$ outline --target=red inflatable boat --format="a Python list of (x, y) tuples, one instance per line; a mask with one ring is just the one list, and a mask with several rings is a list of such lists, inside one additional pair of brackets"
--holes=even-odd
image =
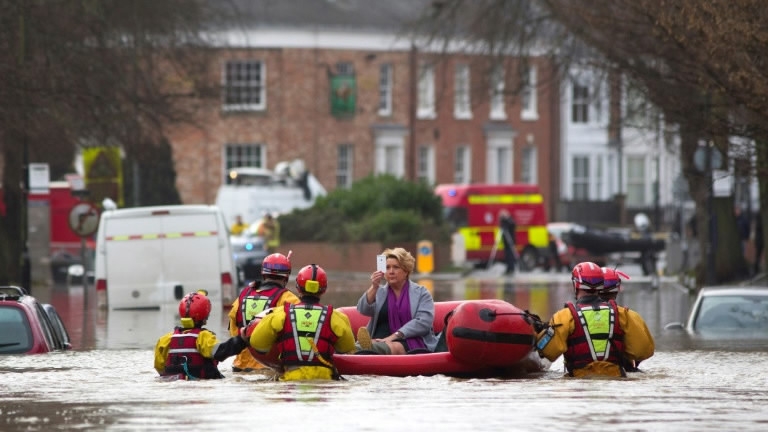
[[(342, 375), (373, 375), (396, 376), (432, 375), (438, 374), (467, 377), (510, 376), (538, 372), (548, 368), (549, 362), (540, 358), (534, 348), (535, 333), (528, 314), (510, 303), (500, 300), (470, 300), (464, 301), (436, 302), (433, 328), (436, 334), (445, 330), (448, 351), (405, 355), (335, 354), (332, 361)], [(348, 316), (355, 335), (358, 328), (366, 325), (369, 318), (358, 313), (354, 306), (337, 308)], [(265, 355), (251, 351), (257, 360), (271, 367), (279, 367), (275, 349)], [(451, 314), (446, 324), (445, 316)]]

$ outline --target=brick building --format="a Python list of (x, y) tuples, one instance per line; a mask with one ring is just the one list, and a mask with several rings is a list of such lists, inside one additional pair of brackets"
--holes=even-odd
[(245, 165), (272, 168), (277, 162), (299, 158), (329, 191), (349, 184), (372, 173), (389, 173), (409, 179), (421, 179), (431, 183), (535, 183), (540, 185), (550, 216), (560, 194), (559, 91), (548, 76), (552, 70), (543, 59), (528, 59), (527, 75), (520, 80), (517, 58), (496, 62), (461, 53), (447, 55), (415, 47), (402, 33), (404, 23), (418, 14), (414, 2), (337, 1), (306, 1), (294, 2), (243, 2), (241, 27), (216, 32), (218, 77), (223, 85), (221, 102), (201, 108), (196, 126), (175, 127), (169, 134), (177, 175), (177, 184), (183, 203), (213, 203), (229, 167)]

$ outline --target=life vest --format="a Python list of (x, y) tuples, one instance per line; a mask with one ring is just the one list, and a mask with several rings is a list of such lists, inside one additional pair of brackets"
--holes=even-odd
[[(281, 363), (285, 366), (323, 366), (327, 367), (334, 352), (333, 344), (337, 341), (338, 337), (333, 333), (330, 322), (333, 311), (332, 306), (325, 306), (299, 303), (295, 305), (288, 303), (284, 305), (286, 317), (282, 333), (278, 340), (278, 350)], [(318, 356), (322, 355), (326, 362), (321, 361)], [(311, 340), (315, 347), (309, 341)]]
[[(183, 375), (186, 377), (187, 373), (193, 377), (202, 379), (219, 378), (223, 377), (217, 367), (218, 362), (212, 359), (205, 358), (197, 349), (197, 340), (202, 329), (201, 328), (187, 329), (176, 327), (171, 337), (169, 345), (169, 349), (165, 365), (164, 376), (171, 375)], [(186, 371), (183, 365), (186, 363)]]
[(564, 357), (566, 367), (571, 376), (574, 369), (579, 369), (595, 361), (606, 361), (620, 366), (624, 375), (623, 364), (625, 347), (624, 342), (624, 333), (619, 323), (618, 306), (614, 300), (605, 301), (597, 301), (573, 305), (570, 301), (566, 305), (572, 313), (574, 321), (574, 331), (569, 337), (567, 343), (568, 347)]
[(258, 287), (250, 285), (239, 294), (239, 302), (240, 310), (236, 317), (236, 323), (239, 328), (246, 327), (255, 316), (265, 310), (276, 306), (279, 299), (287, 289), (273, 282), (268, 282)]

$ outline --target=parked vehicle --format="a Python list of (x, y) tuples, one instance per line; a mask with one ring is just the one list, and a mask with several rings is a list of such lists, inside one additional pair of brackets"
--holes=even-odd
[(326, 190), (312, 174), (307, 171), (303, 161), (299, 160), (288, 162), (279, 162), (276, 166), (274, 171), (263, 168), (253, 167), (237, 167), (229, 170), (227, 182), (218, 189), (216, 200), (216, 205), (222, 210), (229, 227), (235, 222), (235, 218), (238, 214), (248, 223), (252, 223), (260, 219), (267, 212), (279, 214), (288, 213), (296, 209), (301, 209), (311, 207), (319, 196), (326, 195)]
[(71, 348), (67, 331), (52, 305), (42, 305), (23, 288), (15, 286), (1, 286), (0, 291), (0, 343), (0, 354), (32, 354), (47, 353), (53, 351), (66, 350)]
[(509, 211), (516, 223), (515, 247), (520, 257), (519, 265), (524, 269), (532, 269), (548, 258), (549, 235), (547, 229), (547, 219), (542, 196), (537, 185), (525, 184), (445, 184), (436, 186), (435, 193), (442, 198), (446, 219), (454, 227), (463, 243), (465, 254), (465, 261), (484, 267), (490, 261), (503, 260), (503, 247), (499, 230), (499, 212), (503, 209)]
[(206, 290), (214, 306), (230, 305), (236, 296), (234, 285), (236, 273), (228, 229), (221, 212), (216, 206), (192, 205), (176, 205), (119, 209), (102, 212), (96, 242), (95, 276), (97, 292), (106, 294), (101, 300), (111, 309), (158, 308), (164, 304), (177, 304), (185, 294), (199, 290)]
[(768, 339), (768, 287), (707, 287), (700, 290), (685, 323), (678, 322), (670, 323), (665, 326), (665, 330), (684, 330), (691, 334), (702, 335), (711, 335), (716, 334), (725, 335), (729, 338), (763, 338)]
[(575, 244), (571, 238), (571, 232), (582, 233), (587, 232), (587, 228), (579, 224), (568, 222), (553, 222), (547, 224), (547, 229), (553, 236), (557, 245), (558, 257), (561, 265), (571, 269), (579, 262), (586, 261), (594, 262), (601, 266), (605, 266), (608, 260), (607, 255), (592, 252), (581, 245)]
[(235, 235), (230, 237), (235, 263), (237, 268), (239, 285), (242, 287), (246, 282), (256, 280), (261, 278), (261, 268), (263, 260), (268, 254), (264, 238), (255, 234), (255, 225), (258, 223), (254, 223), (240, 235)]

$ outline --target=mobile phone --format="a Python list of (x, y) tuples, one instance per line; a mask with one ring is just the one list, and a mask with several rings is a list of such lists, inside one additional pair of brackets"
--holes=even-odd
[[(386, 273), (386, 255), (377, 255), (377, 271), (382, 271), (382, 272)], [(386, 286), (387, 282), (385, 278), (382, 278), (382, 279), (379, 284), (380, 287)]]
[(377, 271), (387, 272), (386, 271), (386, 256), (384, 255), (377, 255), (377, 268), (376, 266)]

